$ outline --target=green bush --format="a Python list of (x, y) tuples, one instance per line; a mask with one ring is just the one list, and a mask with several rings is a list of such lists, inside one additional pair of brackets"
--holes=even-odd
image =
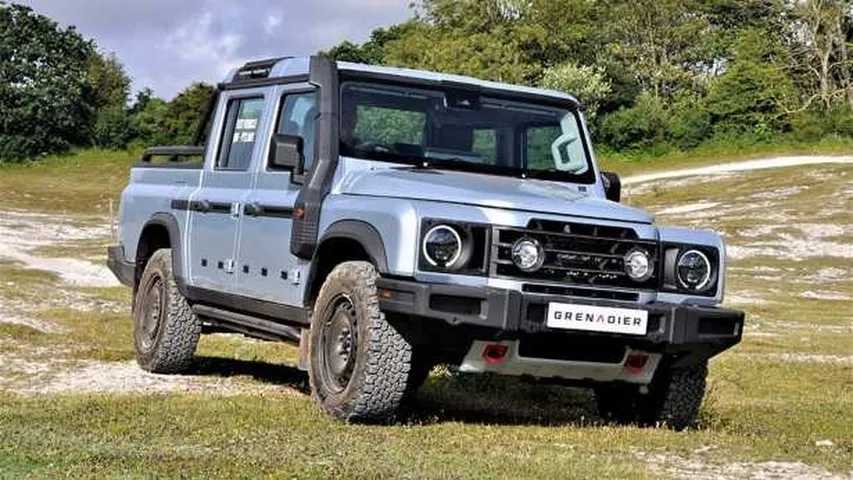
[(637, 101), (633, 107), (621, 109), (605, 117), (601, 123), (600, 132), (600, 139), (610, 147), (617, 150), (646, 148), (664, 141), (668, 122), (666, 110), (661, 99), (649, 93), (643, 93), (638, 97)]
[(687, 149), (694, 148), (711, 137), (713, 130), (710, 115), (704, 103), (704, 99), (695, 95), (686, 95), (677, 99), (668, 111), (667, 130), (667, 137), (671, 143), (681, 149)]
[(126, 148), (135, 135), (133, 124), (129, 115), (124, 108), (109, 108), (99, 112), (97, 118), (93, 131), (93, 142), (97, 147), (120, 149)]

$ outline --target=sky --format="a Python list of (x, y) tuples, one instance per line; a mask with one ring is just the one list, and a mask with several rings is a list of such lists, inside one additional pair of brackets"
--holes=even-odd
[(230, 69), (247, 61), (286, 55), (309, 55), (345, 40), (360, 42), (366, 40), (373, 29), (401, 22), (411, 16), (410, 0), (29, 0), (17, 0), (65, 26), (74, 25), (84, 37), (94, 39), (102, 51), (116, 54), (133, 80), (133, 92), (148, 86), (158, 96), (169, 99), (193, 81), (203, 81), (213, 84), (221, 81)]

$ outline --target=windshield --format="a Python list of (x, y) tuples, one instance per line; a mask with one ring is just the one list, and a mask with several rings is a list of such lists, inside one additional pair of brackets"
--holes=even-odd
[(528, 102), (482, 96), (477, 91), (462, 89), (424, 89), (411, 87), (349, 82), (342, 86), (341, 142), (343, 155), (357, 158), (413, 164), (422, 166), (585, 183), (593, 183), (592, 167), (585, 147), (578, 112)]

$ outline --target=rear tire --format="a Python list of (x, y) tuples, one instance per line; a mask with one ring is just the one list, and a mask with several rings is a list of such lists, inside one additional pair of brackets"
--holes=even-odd
[(170, 249), (160, 249), (153, 254), (146, 265), (137, 290), (134, 305), (134, 326), (133, 335), (137, 362), (142, 369), (154, 373), (178, 373), (186, 370), (191, 364), (201, 332), (201, 323), (184, 296), (180, 293), (172, 271), (172, 257)]
[(681, 430), (695, 425), (705, 392), (707, 372), (707, 362), (686, 367), (671, 369), (663, 367), (656, 373), (647, 394), (640, 394), (639, 387), (631, 385), (602, 386), (594, 390), (599, 413), (602, 418), (622, 424), (640, 423), (646, 425), (664, 425), (675, 430)]
[(318, 404), (333, 417), (349, 422), (388, 422), (396, 420), (410, 384), (413, 348), (404, 336), (388, 322), (380, 310), (376, 286), (377, 273), (370, 263), (357, 261), (339, 264), (327, 277), (321, 289), (314, 307), (309, 338), (309, 378), (313, 397)]

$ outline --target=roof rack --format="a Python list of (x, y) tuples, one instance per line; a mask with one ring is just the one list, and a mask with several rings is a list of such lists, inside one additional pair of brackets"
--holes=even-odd
[(289, 56), (279, 57), (249, 62), (237, 70), (232, 80), (234, 82), (239, 82), (251, 80), (268, 78), (274, 66), (279, 62), (293, 57)]

